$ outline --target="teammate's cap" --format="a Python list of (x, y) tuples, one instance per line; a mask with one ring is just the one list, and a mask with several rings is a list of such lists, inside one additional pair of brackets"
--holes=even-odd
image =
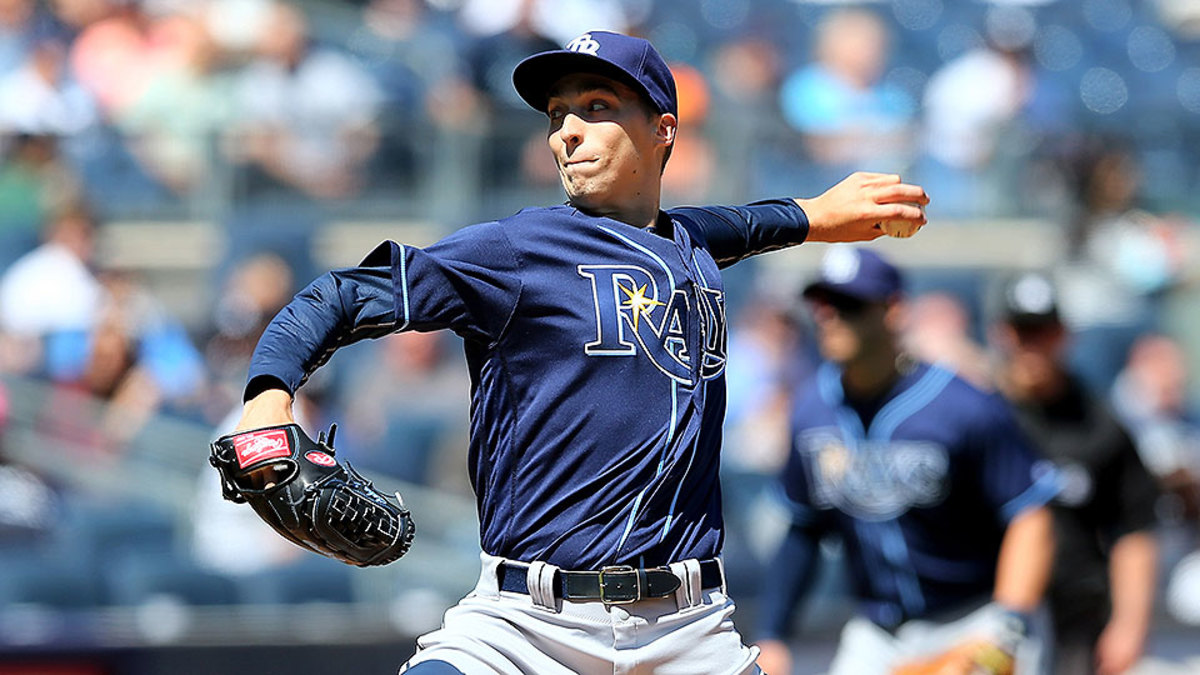
[(822, 261), (818, 278), (805, 287), (803, 295), (807, 298), (826, 293), (838, 294), (869, 302), (884, 302), (902, 293), (904, 289), (904, 282), (899, 270), (877, 253), (869, 249), (843, 246), (834, 246), (829, 249)]
[(1049, 276), (1039, 272), (1024, 272), (1006, 280), (1001, 289), (1000, 298), (1000, 308), (1003, 321), (1016, 324), (1042, 324), (1059, 322), (1059, 313), (1056, 286)]
[(667, 64), (651, 43), (643, 39), (607, 31), (591, 31), (573, 39), (563, 49), (543, 52), (530, 56), (519, 63), (513, 71), (513, 83), (519, 95), (531, 106), (540, 112), (546, 112), (550, 88), (563, 76), (576, 73), (595, 73), (623, 82), (646, 96), (659, 113), (679, 114), (675, 81)]

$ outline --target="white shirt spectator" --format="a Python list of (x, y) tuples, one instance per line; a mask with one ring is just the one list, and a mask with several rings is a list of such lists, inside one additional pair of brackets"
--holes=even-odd
[(84, 131), (98, 119), (94, 100), (82, 87), (62, 75), (64, 53), (63, 48), (52, 43), (45, 43), (34, 51), (23, 65), (0, 79), (0, 131), (66, 136)]
[(93, 324), (102, 296), (102, 288), (86, 265), (66, 245), (50, 242), (37, 248), (16, 261), (0, 280), (0, 330), (18, 335), (37, 336), (59, 331), (86, 330)]
[(989, 49), (978, 49), (966, 53), (945, 65), (930, 78), (924, 95), (925, 118), (925, 151), (948, 166), (966, 169), (975, 169), (986, 164), (992, 156), (999, 133), (1019, 112), (1027, 96), (1025, 78), (1011, 59), (1000, 53)]

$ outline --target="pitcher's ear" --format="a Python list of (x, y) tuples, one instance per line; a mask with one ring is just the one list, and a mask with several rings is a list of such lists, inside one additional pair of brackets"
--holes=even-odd
[(676, 137), (678, 123), (677, 118), (674, 114), (668, 112), (660, 115), (656, 131), (656, 137), (666, 145), (673, 145)]

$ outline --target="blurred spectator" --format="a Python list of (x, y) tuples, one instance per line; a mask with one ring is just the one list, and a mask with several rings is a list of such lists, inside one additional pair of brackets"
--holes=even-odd
[(467, 443), (464, 423), (468, 417), (468, 409), (462, 403), (469, 394), (470, 385), (459, 356), (449, 349), (452, 339), (441, 333), (409, 332), (390, 336), (378, 343), (356, 348), (357, 358), (342, 359), (344, 385), (337, 397), (341, 410), (335, 415), (345, 423), (339, 430), (340, 443), (353, 463), (367, 471), (414, 483), (435, 485), (465, 492), (460, 469)]
[[(519, 0), (511, 4), (516, 13), (512, 24), (501, 31), (479, 38), (469, 47), (468, 56), (472, 84), (481, 97), (489, 114), (491, 137), (484, 145), (481, 172), (485, 186), (511, 186), (523, 179), (542, 185), (555, 185), (559, 175), (553, 163), (547, 159), (545, 151), (545, 120), (528, 114), (527, 108), (512, 85), (511, 75), (517, 63), (531, 54), (561, 48), (559, 44), (547, 37), (534, 26), (533, 15), (537, 5), (536, 0)], [(512, 157), (520, 157), (522, 171), (518, 173), (512, 171)]]
[(753, 37), (743, 37), (726, 43), (715, 49), (713, 57), (714, 88), (730, 105), (745, 105), (758, 109), (774, 104), (773, 99), (780, 75), (780, 55), (776, 46), (770, 42)]
[(57, 515), (57, 498), (54, 491), (42, 477), (13, 461), (5, 450), (9, 419), (9, 393), (0, 381), (0, 546), (23, 545), (46, 534), (53, 528)]
[(1067, 250), (1058, 274), (1062, 289), (1062, 316), (1074, 333), (1073, 366), (1096, 393), (1106, 393), (1126, 359), (1129, 347), (1139, 334), (1159, 328), (1163, 300), (1181, 279), (1189, 261), (1180, 240), (1185, 224), (1141, 208), (1141, 174), (1138, 160), (1129, 144), (1117, 138), (1093, 137), (1081, 144), (1069, 160), (1069, 175), (1073, 181), (1076, 211), (1065, 234)]
[[(447, 108), (436, 103), (469, 91), (466, 60), (462, 48), (463, 39), (448, 16), (430, 9), (423, 0), (370, 0), (363, 9), (361, 25), (356, 28), (347, 43), (349, 50), (378, 83), (383, 97), (383, 125), (376, 165), (383, 175), (372, 169), (372, 177), (393, 184), (409, 185), (417, 172), (419, 158), (429, 140), (412, 131), (423, 122), (434, 123), (449, 116)], [(448, 107), (460, 116), (465, 115), (474, 105), (455, 105)]]
[(25, 58), (30, 45), (44, 33), (45, 17), (40, 13), (38, 5), (34, 0), (0, 0), (0, 74), (6, 73), (18, 67)]
[(1153, 5), (1164, 25), (1184, 39), (1194, 40), (1200, 37), (1200, 5), (1190, 0), (1161, 0)]
[(57, 21), (61, 23), (68, 32), (77, 36), (92, 24), (112, 15), (117, 8), (125, 0), (49, 0), (46, 4)]
[(74, 75), (98, 102), (103, 113), (110, 119), (118, 118), (143, 95), (157, 70), (178, 60), (175, 43), (166, 36), (156, 32), (157, 26), (143, 9), (143, 3), (120, 0), (60, 0), (57, 7), (61, 17), (78, 30), (70, 50), (70, 61)]
[(240, 403), (245, 374), (257, 340), (272, 317), (290, 301), (296, 290), (293, 271), (282, 257), (274, 253), (258, 253), (237, 263), (224, 282), (213, 309), (211, 330), (203, 339), (205, 360), (215, 382), (212, 399), (208, 404), (208, 417), (220, 420), (230, 408)]
[(676, 80), (679, 110), (675, 145), (672, 151), (672, 161), (668, 162), (663, 175), (663, 199), (665, 203), (678, 204), (689, 204), (702, 203), (711, 192), (717, 161), (716, 150), (705, 132), (709, 112), (710, 98), (709, 84), (701, 71), (687, 64), (677, 62), (669, 65)]
[[(529, 55), (544, 51), (558, 49), (562, 46), (538, 30), (533, 21), (533, 14), (537, 4), (536, 0), (520, 0), (511, 4), (516, 12), (513, 23), (500, 31), (483, 36), (470, 46), (468, 58), (474, 86), (485, 95), (494, 107), (523, 110), (525, 106), (512, 84), (512, 71), (516, 64)], [(489, 3), (489, 7), (493, 8), (494, 3)]]
[[(1027, 8), (1011, 5), (989, 7), (983, 17), (985, 42), (944, 63), (930, 77), (924, 89), (922, 160), (918, 170), (933, 195), (938, 195), (937, 208), (942, 217), (968, 217), (1010, 215), (1026, 207), (1046, 185), (1023, 183), (1029, 178), (1019, 169), (1036, 143), (1026, 138), (1033, 128), (1050, 124), (1066, 125), (1069, 118), (1062, 97), (1039, 79), (1031, 53), (1037, 28), (1033, 14)], [(1018, 185), (1027, 189), (1017, 193)]]
[(11, 548), (26, 547), (33, 542), (42, 540), (53, 531), (58, 515), (58, 497), (53, 489), (41, 476), (25, 467), (7, 461), (0, 455), (0, 550), (7, 551)]
[(247, 170), (245, 190), (249, 199), (274, 194), (302, 195), (318, 199), (350, 198), (362, 188), (363, 170), (378, 148), (378, 118), (384, 94), (363, 67), (341, 52), (315, 44), (303, 11), (291, 4), (276, 1), (259, 23), (253, 58), (236, 77), (234, 85), (234, 120), (225, 150)]
[(86, 331), (94, 324), (100, 308), (102, 290), (91, 269), (94, 239), (94, 220), (86, 209), (71, 207), (54, 213), (46, 223), (43, 244), (17, 260), (0, 278), (0, 338), (6, 342), (0, 370), (28, 372), (40, 367), (43, 339), (52, 333)]
[(0, 79), (0, 132), (7, 134), (20, 133), (34, 135), (67, 136), (80, 133), (96, 122), (97, 112), (93, 98), (70, 74), (67, 59), (67, 45), (59, 39), (43, 39), (33, 45), (23, 63)]
[(725, 543), (727, 579), (731, 586), (744, 588), (749, 599), (758, 594), (758, 580), (769, 560), (779, 531), (783, 526), (770, 510), (774, 503), (764, 498), (771, 493), (774, 478), (784, 465), (790, 446), (789, 415), (795, 386), (810, 374), (814, 365), (806, 347), (807, 339), (798, 317), (783, 300), (763, 295), (748, 302), (730, 325), (726, 374), (728, 403), (725, 417), (720, 476), (728, 534)]
[(630, 5), (619, 0), (466, 0), (460, 5), (460, 22), (466, 32), (472, 35), (492, 35), (511, 30), (520, 23), (527, 23), (533, 31), (548, 37), (558, 47), (588, 30), (609, 30), (623, 32), (628, 30), (629, 21), (626, 7)]
[(48, 135), (30, 135), (21, 133), (7, 139), (3, 163), (0, 167), (0, 270), (4, 270), (19, 257), (38, 245), (39, 231), (55, 213), (82, 199), (83, 189), (80, 178), (72, 171), (60, 154), (60, 142), (56, 137)]
[(373, 75), (378, 82), (390, 112), (411, 116), (423, 113), (427, 92), (444, 81), (461, 76), (465, 68), (459, 48), (460, 39), (439, 15), (434, 15), (422, 0), (370, 0), (362, 10), (362, 22), (348, 40), (348, 48)]
[[(751, 167), (747, 176), (737, 172), (723, 172), (722, 181), (712, 187), (729, 191), (720, 194), (785, 194), (798, 184), (796, 172), (808, 171), (807, 163), (799, 160), (805, 154), (794, 134), (771, 133), (786, 126), (779, 113), (778, 87), (782, 69), (780, 47), (771, 41), (754, 36), (742, 36), (714, 48), (711, 58), (712, 96), (713, 113), (705, 132), (711, 140), (724, 139), (716, 148), (722, 165)], [(764, 136), (774, 142), (763, 143)]]
[(175, 193), (185, 195), (205, 186), (216, 149), (215, 136), (232, 118), (229, 84), (224, 74), (218, 71), (222, 57), (217, 45), (200, 16), (177, 13), (157, 17), (154, 21), (154, 32), (174, 45), (174, 57), (157, 68), (148, 76), (144, 90), (132, 98), (115, 120), (122, 132), (127, 135), (129, 147), (149, 176)]
[(871, 10), (856, 8), (834, 9), (820, 23), (815, 37), (814, 61), (789, 75), (782, 84), (780, 100), (784, 116), (791, 126), (802, 134), (811, 157), (834, 175), (845, 175), (851, 166), (865, 165), (875, 171), (899, 171), (906, 164), (910, 151), (911, 124), (915, 114), (915, 105), (906, 91), (881, 79), (888, 61), (891, 35), (887, 25)]
[(728, 351), (726, 431), (723, 465), (730, 470), (774, 476), (782, 467), (790, 446), (788, 423), (792, 391), (810, 373), (813, 365), (805, 350), (802, 329), (790, 308), (764, 297), (746, 306), (730, 329)]
[(1049, 276), (1027, 272), (1003, 284), (999, 312), (992, 333), (1001, 361), (996, 379), (1001, 393), (1012, 403), (1023, 428), (1059, 470), (1061, 490), (1053, 503), (1056, 541), (1055, 566), (1047, 596), (1054, 627), (1054, 674), (1059, 675), (1117, 674), (1126, 672), (1141, 658), (1149, 631), (1156, 588), (1158, 546), (1155, 538), (1157, 485), (1140, 459), (1130, 435), (1103, 400), (1090, 395), (1070, 371), (1065, 358), (1068, 333), (1059, 316), (1057, 292)]
[(1200, 547), (1200, 428), (1188, 407), (1187, 390), (1190, 375), (1187, 360), (1180, 344), (1165, 334), (1149, 334), (1139, 338), (1132, 347), (1128, 361), (1116, 379), (1111, 394), (1112, 407), (1132, 431), (1140, 455), (1149, 470), (1159, 479), (1164, 491), (1159, 510), (1163, 551), (1161, 570), (1168, 572), (1189, 552)]
[[(191, 415), (201, 402), (206, 376), (203, 360), (181, 325), (152, 294), (129, 274), (109, 271), (102, 276), (103, 292), (91, 324), (83, 331), (57, 332), (47, 337), (45, 367), (50, 378), (58, 384), (63, 405), (80, 406), (80, 418), (62, 419), (62, 410), (55, 406), (54, 415), (44, 419), (51, 432), (65, 434), (93, 444), (103, 451), (120, 452), (154, 414), (166, 409), (178, 415)], [(103, 403), (97, 420), (82, 412), (90, 407), (92, 398)]]
[(69, 54), (72, 74), (98, 104), (102, 123), (88, 133), (80, 135), (71, 159), (78, 172), (83, 176), (88, 199), (105, 213), (122, 213), (160, 207), (169, 203), (171, 195), (161, 180), (135, 154), (137, 140), (120, 134), (120, 124), (144, 96), (160, 73), (181, 68), (189, 57), (189, 45), (178, 33), (149, 13), (147, 3), (118, 0), (56, 0), (55, 11), (62, 21), (76, 31)]
[(947, 367), (977, 387), (988, 390), (992, 387), (989, 361), (985, 347), (976, 341), (971, 334), (972, 323), (967, 309), (959, 298), (947, 292), (928, 292), (915, 297), (909, 302), (907, 323), (902, 340), (905, 349), (919, 359)]

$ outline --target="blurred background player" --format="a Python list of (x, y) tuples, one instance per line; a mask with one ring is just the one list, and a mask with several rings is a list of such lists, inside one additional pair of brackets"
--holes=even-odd
[(830, 671), (835, 675), (884, 674), (944, 657), (961, 658), (965, 669), (986, 653), (1008, 663), (987, 672), (1010, 672), (1014, 655), (1018, 673), (1039, 672), (1037, 611), (1051, 568), (1052, 524), (1046, 502), (1054, 496), (1054, 475), (1021, 434), (1006, 405), (944, 369), (921, 362), (901, 350), (900, 333), (903, 323), (903, 281), (899, 270), (870, 249), (831, 249), (822, 263), (820, 277), (805, 289), (824, 363), (799, 392), (793, 407), (792, 450), (780, 482), (793, 521), (772, 565), (771, 588), (762, 599), (760, 666), (768, 673), (791, 673), (791, 655), (785, 643), (794, 609), (815, 578), (819, 539), (832, 534), (842, 539), (860, 610), (845, 626)]
[(1001, 359), (997, 380), (1000, 390), (1014, 404), (1020, 424), (1060, 471), (1062, 489), (1053, 502), (1057, 547), (1056, 564), (1047, 597), (1055, 631), (1054, 674), (1059, 675), (1124, 673), (1141, 658), (1150, 624), (1156, 584), (1155, 502), (1159, 492), (1154, 478), (1145, 468), (1129, 434), (1104, 402), (1090, 395), (1081, 381), (1064, 364), (1069, 335), (1059, 316), (1056, 290), (1049, 276), (1028, 272), (1006, 282), (1001, 290), (1000, 314), (992, 332)]

